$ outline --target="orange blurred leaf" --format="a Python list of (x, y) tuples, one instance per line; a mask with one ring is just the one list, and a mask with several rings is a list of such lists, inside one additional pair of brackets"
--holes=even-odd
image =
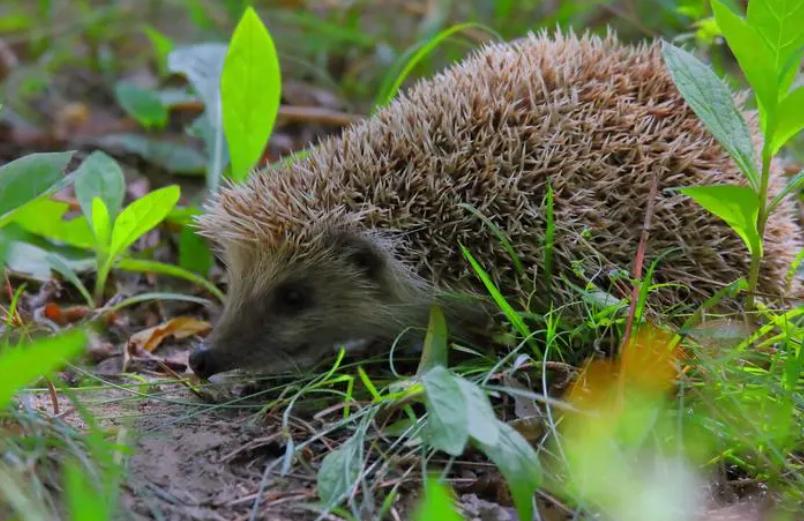
[(610, 401), (615, 396), (622, 396), (622, 391), (627, 388), (646, 393), (654, 394), (666, 392), (674, 385), (678, 374), (676, 363), (681, 353), (678, 344), (671, 333), (650, 325), (646, 325), (639, 328), (620, 350), (621, 355), (618, 360), (594, 360), (586, 364), (568, 392), (567, 399), (573, 406), (583, 410), (601, 410), (613, 405)]
[(676, 362), (679, 356), (680, 350), (671, 333), (646, 324), (638, 329), (621, 351), (620, 366), (620, 372), (621, 384), (636, 387), (643, 391), (660, 393), (669, 390), (675, 382), (677, 375)]
[(196, 318), (184, 316), (174, 318), (164, 323), (138, 332), (131, 336), (129, 340), (129, 349), (143, 349), (150, 352), (154, 350), (167, 338), (171, 336), (177, 339), (181, 339), (196, 335), (203, 334), (209, 331), (211, 327), (209, 322), (196, 319)]

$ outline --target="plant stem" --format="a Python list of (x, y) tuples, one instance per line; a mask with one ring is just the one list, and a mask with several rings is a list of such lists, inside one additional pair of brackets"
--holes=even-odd
[(95, 300), (97, 305), (101, 305), (103, 302), (103, 296), (107, 279), (110, 269), (110, 267), (107, 262), (106, 256), (99, 253), (97, 257), (96, 264), (97, 268), (94, 292)]
[(752, 251), (752, 255), (749, 273), (748, 296), (746, 303), (746, 312), (753, 312), (755, 308), (755, 295), (758, 282), (763, 251), (762, 245), (764, 241), (764, 232), (768, 217), (768, 192), (770, 173), (771, 153), (766, 141), (762, 151), (762, 166), (759, 195), (759, 207), (756, 226), (759, 238), (759, 247)]

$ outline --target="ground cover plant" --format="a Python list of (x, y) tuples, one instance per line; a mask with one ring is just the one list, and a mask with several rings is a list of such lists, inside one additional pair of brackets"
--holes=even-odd
[[(802, 201), (804, 0), (629, 2), (262, 2), (189, 0), (103, 3), (7, 1), (0, 9), (0, 255), (3, 268), (0, 314), (0, 519), (618, 519), (799, 519), (804, 513), (802, 434), (804, 307), (795, 302), (771, 306), (756, 291), (767, 218), (784, 196)], [(657, 309), (648, 304), (656, 262), (645, 264), (644, 245), (617, 277), (625, 292), (610, 296), (592, 283), (577, 290), (584, 319), (569, 322), (559, 309), (537, 314), (526, 301), (507, 300), (488, 274), (503, 269), (524, 270), (504, 231), (485, 221), (509, 254), (511, 266), (481, 265), (469, 244), (455, 244), (456, 260), (469, 265), (499, 309), (497, 335), (486, 345), (466, 345), (452, 338), (442, 310), (433, 306), (421, 355), (392, 352), (355, 360), (345, 351), (309, 372), (267, 377), (240, 375), (203, 383), (188, 369), (188, 353), (210, 330), (226, 288), (221, 265), (191, 224), (203, 201), (224, 183), (241, 183), (256, 168), (296, 160), (315, 142), (383, 106), (418, 77), (430, 75), (482, 44), (557, 26), (604, 33), (611, 26), (624, 41), (664, 38), (663, 58), (683, 98), (744, 174), (747, 184), (686, 188), (681, 191), (730, 225), (752, 255), (750, 270), (697, 309)], [(545, 197), (544, 275), (549, 289), (553, 270), (553, 192)], [(772, 194), (768, 180), (773, 163), (787, 171), (785, 185)], [(744, 121), (739, 107), (755, 107), (758, 122)], [(801, 277), (801, 252), (787, 279)], [(757, 124), (763, 141), (752, 144), (749, 128)], [(729, 315), (714, 311), (721, 302), (733, 303)]]

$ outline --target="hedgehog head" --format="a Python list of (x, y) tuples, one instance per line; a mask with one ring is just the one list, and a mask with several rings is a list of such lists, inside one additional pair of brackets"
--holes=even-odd
[(266, 373), (275, 373), (310, 366), (346, 343), (392, 339), (406, 323), (421, 324), (427, 315), (427, 288), (395, 258), (390, 241), (373, 233), (348, 229), (318, 229), (314, 237), (302, 242), (290, 239), (275, 245), (233, 242), (225, 245), (222, 252), (228, 269), (229, 287), (224, 310), (206, 345), (191, 354), (190, 363), (195, 373), (205, 377), (234, 369), (251, 369)]

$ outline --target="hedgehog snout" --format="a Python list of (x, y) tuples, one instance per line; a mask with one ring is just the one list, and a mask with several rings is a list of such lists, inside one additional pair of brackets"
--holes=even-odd
[(221, 372), (215, 360), (214, 351), (203, 344), (194, 349), (190, 355), (189, 360), (189, 364), (194, 373), (200, 377), (206, 379), (215, 374)]

